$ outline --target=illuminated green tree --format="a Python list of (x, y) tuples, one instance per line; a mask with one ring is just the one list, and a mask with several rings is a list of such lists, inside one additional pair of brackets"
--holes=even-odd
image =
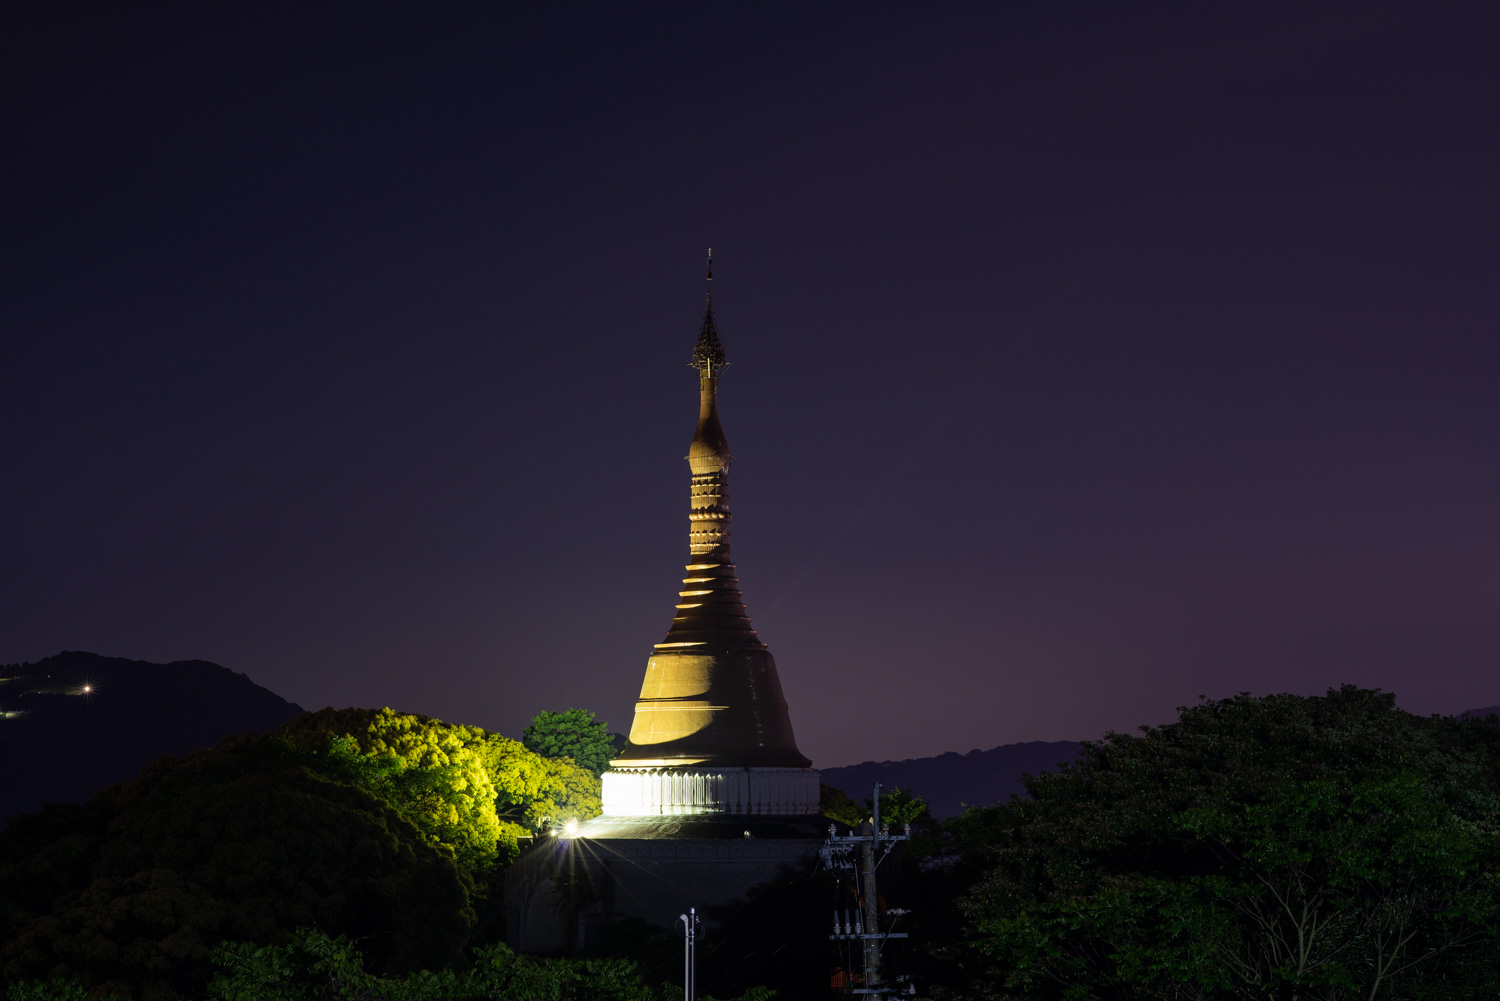
[(510, 823), (529, 832), (538, 832), (557, 822), (572, 819), (584, 820), (599, 815), (602, 806), (600, 780), (593, 772), (570, 759), (545, 757), (508, 738), (492, 734), (477, 750), (497, 789), (496, 810), (503, 823)]
[(523, 733), (522, 742), (530, 750), (548, 757), (568, 757), (598, 777), (606, 770), (615, 753), (613, 741), (604, 722), (596, 721), (592, 712), (575, 708), (560, 712), (544, 711), (535, 716)]
[(567, 759), (547, 759), (509, 739), (474, 727), (446, 723), (420, 715), (396, 713), (388, 709), (325, 710), (294, 719), (280, 731), (297, 745), (317, 755), (320, 767), (329, 775), (359, 784), (394, 806), (436, 842), (449, 848), (460, 863), (481, 877), (515, 858), (519, 838), (541, 830), (551, 820), (566, 817), (585, 819), (599, 814), (599, 779)]
[(325, 711), (289, 724), (285, 732), (308, 725), (333, 732), (324, 746), (323, 766), (330, 775), (359, 784), (391, 804), (431, 838), (453, 851), (459, 863), (471, 869), (485, 871), (496, 864), (499, 844), (503, 839), (514, 845), (516, 832), (503, 830), (495, 811), (496, 788), (476, 749), (489, 735), (478, 728), (450, 725), (416, 715), (396, 713), (388, 709)]

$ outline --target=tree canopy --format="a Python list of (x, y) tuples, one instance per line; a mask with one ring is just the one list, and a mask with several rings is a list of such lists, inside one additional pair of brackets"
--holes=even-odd
[(543, 711), (534, 717), (523, 733), (522, 741), (527, 749), (551, 758), (565, 757), (569, 758), (598, 777), (607, 769), (610, 761), (615, 755), (615, 747), (605, 722), (595, 720), (594, 713), (581, 709), (574, 708), (561, 712)]
[(825, 818), (852, 829), (857, 827), (869, 818), (869, 811), (841, 789), (825, 784), (820, 784), (820, 802), (819, 813)]
[[(896, 786), (880, 793), (881, 824), (896, 830), (906, 824), (933, 823), (926, 802), (910, 790)], [(823, 784), (820, 787), (820, 812), (822, 816), (853, 829), (872, 819), (874, 802), (867, 798), (862, 805), (838, 788)]]
[(460, 955), (484, 910), (493, 908), (501, 869), (515, 855), (518, 839), (560, 816), (593, 817), (599, 810), (599, 779), (567, 759), (547, 759), (498, 734), (389, 710), (346, 709), (305, 714), (272, 735), (242, 736), (182, 758), (161, 758), (131, 782), (102, 791), (86, 804), (23, 817), (0, 835), (0, 969), (5, 979), (75, 976), (92, 988), (164, 997), (195, 996), (209, 977), (212, 949), (224, 939), (275, 946), (299, 926), (355, 937), (377, 974), (441, 967)]
[(502, 838), (512, 850), (522, 830), (514, 825), (503, 829), (494, 806), (497, 796), (495, 784), (476, 748), (491, 736), (478, 728), (451, 725), (415, 715), (384, 710), (326, 710), (300, 717), (284, 727), (282, 733), (296, 745), (317, 755), (315, 766), (332, 778), (361, 786), (396, 808), (431, 839), (449, 849), (466, 868), (486, 870), (495, 864)]
[[(880, 808), (881, 824), (895, 830), (907, 825), (914, 825), (926, 820), (930, 820), (930, 814), (926, 801), (909, 790), (898, 786), (893, 786), (888, 790), (880, 793)], [(873, 816), (874, 801), (866, 798), (865, 804)]]
[(364, 1001), (375, 997), (390, 1001), (609, 1001), (661, 1001), (661, 994), (647, 986), (632, 961), (619, 959), (586, 961), (523, 956), (496, 942), (476, 949), (465, 969), (424, 970), (398, 977), (380, 976), (367, 971), (361, 950), (344, 936), (334, 938), (312, 929), (297, 929), (284, 945), (270, 946), (228, 942), (215, 951), (214, 961), (219, 970), (207, 987), (211, 1001)]
[(359, 936), (378, 968), (397, 970), (444, 964), (462, 947), (476, 918), (465, 882), (451, 859), (392, 807), (358, 786), (332, 781), (307, 766), (306, 757), (274, 736), (239, 737), (183, 758), (160, 758), (136, 780), (105, 791), (84, 805), (20, 817), (0, 838), (0, 969), (5, 980), (65, 973), (103, 990), (131, 994), (144, 990), (158, 997), (192, 996), (209, 976), (211, 951), (224, 938), (270, 942), (296, 926), (315, 925)]
[(292, 720), (280, 731), (297, 746), (318, 756), (319, 766), (330, 776), (362, 785), (392, 804), (435, 841), (449, 847), (461, 864), (480, 873), (510, 862), (518, 852), (518, 839), (543, 829), (551, 820), (565, 816), (586, 819), (600, 812), (599, 780), (587, 770), (568, 761), (542, 757), (513, 740), (475, 727), (446, 723), (420, 715), (396, 713), (389, 709), (327, 709)]
[(1467, 997), (1495, 991), (1500, 960), (1500, 728), (1491, 723), (1404, 714), (1389, 694), (1347, 687), (1317, 698), (1245, 695), (1183, 709), (1177, 722), (1085, 745), (1080, 761), (1053, 774), (1027, 778), (1029, 797), (970, 812), (947, 826), (946, 838), (928, 857), (971, 887), (962, 899), (966, 948), (946, 953), (977, 994), (1021, 998), (1286, 998)]

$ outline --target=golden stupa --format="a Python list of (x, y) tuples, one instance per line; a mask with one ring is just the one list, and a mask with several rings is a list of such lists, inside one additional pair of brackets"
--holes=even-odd
[(774, 658), (750, 624), (731, 557), (728, 477), (731, 455), (717, 412), (718, 380), (727, 363), (713, 311), (710, 251), (706, 311), (690, 364), (699, 372), (700, 417), (686, 457), (691, 469), (689, 561), (672, 624), (649, 658), (627, 745), (604, 775), (605, 817), (710, 814), (806, 816), (818, 812), (818, 774), (797, 747)]

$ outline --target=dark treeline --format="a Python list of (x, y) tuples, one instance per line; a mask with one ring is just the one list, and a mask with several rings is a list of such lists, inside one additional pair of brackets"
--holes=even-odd
[[(1393, 695), (1349, 687), (1318, 697), (1238, 697), (1183, 709), (1176, 723), (1084, 744), (1074, 764), (1025, 780), (1028, 795), (938, 821), (909, 790), (887, 790), (881, 816), (913, 827), (914, 841), (882, 869), (882, 906), (909, 908), (910, 948), (891, 948), (890, 970), (911, 974), (922, 997), (1062, 1001), (1066, 999), (1468, 999), (1500, 990), (1500, 719), (1416, 717), (1396, 708)], [(61, 1001), (89, 996), (168, 1001), (191, 998), (444, 999), (613, 998), (644, 1001), (675, 996), (681, 944), (669, 930), (620, 921), (594, 960), (552, 960), (514, 955), (501, 944), (500, 875), (527, 837), (560, 818), (598, 812), (595, 771), (480, 730), (382, 710), (327, 710), (295, 719), (275, 734), (233, 738), (214, 748), (156, 762), (135, 780), (104, 791), (86, 803), (25, 816), (0, 835), (0, 967), (12, 1001)], [(836, 965), (858, 972), (827, 943), (828, 910), (840, 893), (827, 872), (761, 888), (699, 954), (707, 988), (720, 995), (827, 997)], [(862, 823), (871, 805), (825, 789), (824, 811), (842, 826)]]
[(1347, 686), (1324, 697), (1243, 696), (1182, 709), (1177, 723), (1085, 744), (1079, 760), (1056, 773), (1027, 778), (1028, 797), (969, 812), (932, 833), (923, 847), (929, 877), (916, 882), (926, 975), (934, 997), (1041, 999), (1245, 999), (1331, 1001), (1380, 998), (1461, 999), (1496, 996), (1500, 983), (1500, 718), (1416, 717), (1396, 708), (1394, 695)]
[(180, 758), (162, 757), (129, 782), (103, 790), (81, 805), (58, 806), (18, 818), (0, 837), (0, 971), (7, 984), (30, 978), (71, 979), (101, 992), (155, 999), (199, 997), (214, 972), (213, 952), (224, 940), (276, 946), (301, 927), (355, 940), (371, 973), (388, 974), (447, 968), (496, 936), (500, 875), (522, 841), (555, 817), (598, 813), (598, 779), (566, 758), (546, 758), (501, 735), (386, 710), (326, 710), (298, 717), (273, 734), (239, 736)]

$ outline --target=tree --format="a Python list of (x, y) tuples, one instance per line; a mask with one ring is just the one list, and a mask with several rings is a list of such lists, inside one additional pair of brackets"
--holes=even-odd
[[(934, 824), (925, 800), (898, 786), (894, 786), (880, 794), (881, 824), (897, 831), (906, 824)], [(824, 784), (820, 784), (820, 815), (853, 829), (872, 819), (873, 801), (867, 798), (862, 805), (850, 797), (843, 790)]]
[(494, 809), (498, 791), (475, 746), (484, 744), (490, 734), (477, 728), (448, 724), (422, 716), (383, 710), (326, 710), (296, 718), (279, 731), (296, 745), (317, 756), (315, 766), (331, 777), (362, 786), (395, 807), (430, 838), (452, 852), (461, 865), (482, 874), (498, 865), (502, 840), (511, 854), (518, 835), (527, 832), (513, 825), (503, 826)]
[(574, 708), (560, 713), (544, 711), (535, 716), (523, 733), (522, 742), (528, 749), (548, 757), (567, 757), (599, 777), (608, 767), (610, 761), (615, 755), (614, 743), (608, 732), (607, 723), (595, 721), (593, 712)]
[(1480, 721), (1414, 717), (1397, 709), (1392, 695), (1347, 686), (1320, 698), (1240, 696), (1183, 709), (1177, 723), (1086, 745), (1079, 761), (1054, 774), (1026, 778), (1029, 797), (969, 812), (928, 857), (968, 876), (983, 871), (962, 901), (968, 955), (947, 955), (983, 996), (983, 983), (1016, 998), (1289, 998), (1466, 997), (1494, 990), (1500, 931), (1500, 727)]
[(379, 710), (327, 710), (297, 719), (282, 731), (288, 735), (307, 730), (328, 736), (317, 765), (330, 776), (362, 786), (396, 808), (428, 836), (454, 853), (457, 860), (468, 869), (486, 872), (498, 863), (498, 848), (503, 836), (513, 846), (518, 832), (503, 829), (495, 810), (496, 788), (474, 745), (483, 743), (489, 734), (477, 728), (450, 725), (421, 716), (396, 713), (387, 708)]
[(20, 981), (0, 987), (7, 1001), (130, 1001), (126, 996), (114, 994), (97, 995), (91, 993), (75, 980), (62, 978), (52, 978), (46, 981)]
[(362, 788), (329, 779), (308, 767), (308, 757), (277, 737), (241, 736), (182, 758), (160, 758), (135, 781), (103, 791), (81, 807), (21, 817), (0, 838), (0, 978), (6, 981), (66, 975), (104, 992), (161, 997), (196, 996), (209, 975), (211, 950), (225, 938), (269, 942), (299, 926), (315, 926), (358, 937), (375, 967), (389, 971), (444, 965), (458, 954), (476, 921), (467, 882), (451, 859), (396, 810)]
[(301, 925), (357, 939), (374, 972), (381, 975), (446, 964), (458, 957), (484, 909), (494, 908), (504, 865), (516, 854), (517, 839), (559, 816), (590, 817), (599, 811), (599, 779), (567, 759), (546, 759), (497, 734), (388, 710), (347, 709), (305, 714), (273, 734), (239, 737), (181, 759), (160, 758), (135, 781), (100, 792), (89, 803), (20, 818), (0, 836), (0, 980), (72, 975), (91, 988), (158, 996), (200, 996), (214, 945), (227, 938), (272, 947)]
[(496, 809), (502, 823), (512, 823), (530, 832), (540, 832), (560, 821), (589, 819), (601, 813), (601, 784), (598, 776), (568, 758), (545, 757), (508, 738), (492, 734), (476, 749), (497, 789)]
[[(313, 929), (298, 929), (284, 945), (266, 947), (248, 943), (225, 942), (213, 955), (219, 971), (208, 986), (208, 997), (214, 1001), (535, 1001), (660, 1001), (681, 996), (681, 988), (673, 983), (656, 990), (648, 986), (634, 960), (622, 958), (566, 959), (520, 955), (499, 942), (472, 949), (472, 961), (459, 970), (418, 971), (402, 976), (378, 976), (367, 972), (358, 946), (343, 936), (333, 937)], [(769, 1001), (774, 992), (756, 986), (746, 991), (737, 1001)], [(45, 995), (36, 1001), (76, 1001), (71, 995)]]
[(857, 828), (870, 818), (870, 812), (849, 796), (841, 789), (825, 784), (820, 784), (820, 814), (825, 818), (852, 829)]
[[(880, 794), (880, 813), (882, 826), (888, 826), (893, 830), (898, 830), (905, 825), (916, 825), (925, 820), (931, 821), (931, 816), (925, 800), (898, 786), (894, 786)], [(868, 799), (864, 802), (869, 811), (873, 811), (873, 801)]]
[(344, 936), (332, 937), (313, 929), (298, 929), (284, 945), (272, 946), (226, 942), (215, 952), (214, 961), (220, 970), (208, 985), (208, 996), (216, 1001), (361, 1001), (378, 998), (388, 1001), (649, 1001), (660, 1001), (629, 960), (565, 960), (521, 956), (499, 942), (475, 949), (464, 970), (417, 971), (400, 977), (378, 976), (366, 971), (361, 950)]
[(295, 719), (279, 731), (297, 746), (317, 756), (317, 766), (331, 776), (363, 786), (397, 808), (430, 837), (453, 852), (458, 862), (482, 879), (515, 858), (519, 838), (540, 831), (550, 819), (566, 816), (586, 819), (599, 813), (599, 780), (570, 761), (543, 758), (517, 742), (479, 728), (447, 723), (416, 714), (400, 714), (387, 709), (327, 709)]

